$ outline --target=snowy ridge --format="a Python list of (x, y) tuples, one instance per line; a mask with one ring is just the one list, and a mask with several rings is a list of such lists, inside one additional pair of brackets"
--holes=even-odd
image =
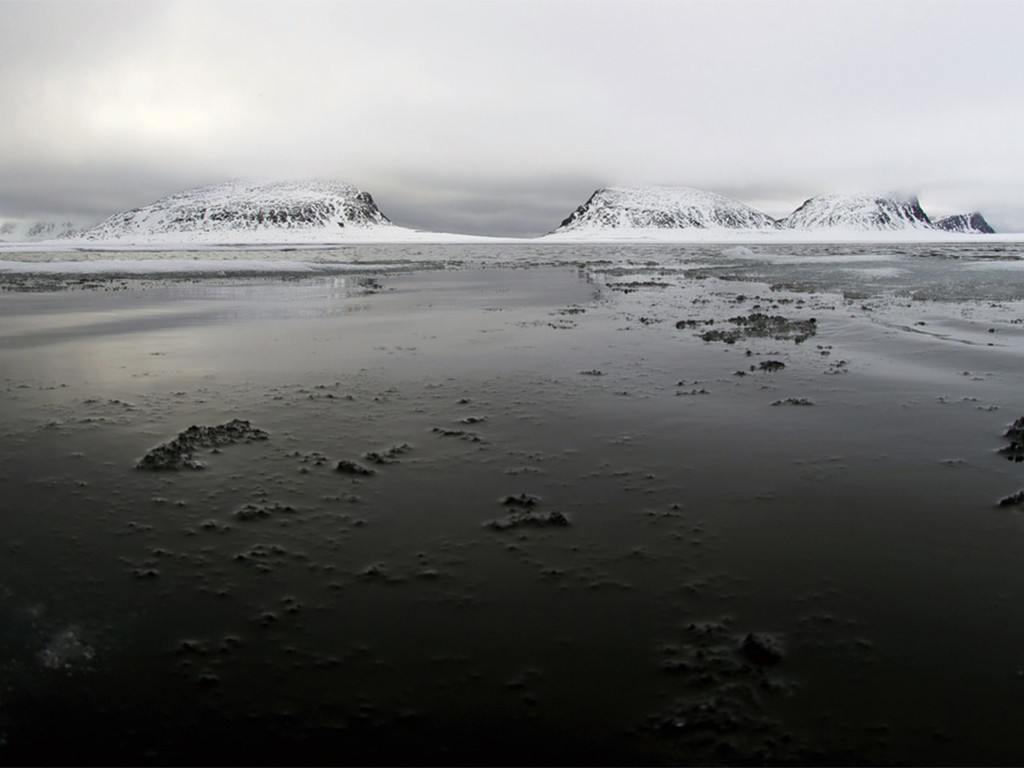
[(744, 204), (715, 193), (686, 187), (609, 187), (598, 190), (545, 239), (563, 240), (682, 241), (722, 242), (742, 240), (782, 240), (809, 241), (909, 239), (942, 240), (954, 235), (974, 236), (993, 231), (979, 214), (952, 218), (941, 226), (931, 221), (915, 197), (838, 194), (810, 198), (783, 220), (777, 220)]
[(686, 187), (606, 187), (598, 190), (582, 205), (563, 221), (553, 234), (568, 234), (610, 230), (741, 230), (758, 232), (776, 230), (780, 226), (774, 219), (746, 205), (715, 193)]
[(934, 226), (945, 231), (970, 234), (993, 234), (994, 230), (979, 212), (974, 212), (967, 214), (960, 214), (946, 217), (933, 221)]
[(377, 207), (369, 193), (338, 181), (279, 181), (266, 183), (234, 182), (176, 193), (147, 206), (116, 214), (97, 226), (74, 233), (76, 222), (29, 224), (0, 222), (0, 251), (79, 250), (180, 250), (279, 246), (312, 247), (358, 243), (451, 243), (577, 241), (739, 242), (746, 241), (854, 241), (971, 239), (993, 230), (980, 214), (972, 213), (931, 222), (916, 199), (857, 195), (834, 195), (811, 198), (781, 221), (723, 195), (687, 187), (610, 187), (598, 189), (553, 232), (541, 238), (497, 238), (415, 230), (394, 225)]
[(167, 241), (220, 243), (279, 242), (325, 242), (344, 241), (354, 229), (356, 236), (397, 228), (379, 211), (370, 194), (348, 184), (332, 181), (251, 183), (237, 181), (173, 194), (147, 206), (117, 214), (79, 236), (82, 240), (144, 243)]
[(788, 229), (805, 230), (833, 229), (871, 232), (909, 230), (935, 230), (933, 225), (916, 198), (901, 199), (866, 195), (848, 195), (838, 194), (810, 198), (780, 223)]

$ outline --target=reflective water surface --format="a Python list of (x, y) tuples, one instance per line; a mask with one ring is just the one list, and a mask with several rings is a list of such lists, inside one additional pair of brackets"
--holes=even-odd
[[(679, 247), (675, 246), (383, 247), (317, 255), (330, 270), (316, 275), (6, 278), (0, 300), (0, 491), (4, 534), (0, 562), (0, 753), (7, 763), (201, 763), (460, 764), (1015, 763), (1024, 747), (1016, 722), (1024, 687), (1020, 506), (998, 504), (1024, 488), (1024, 466), (1000, 456), (1008, 426), (1024, 413), (1023, 270), (1011, 246)], [(200, 469), (145, 471), (136, 462), (193, 425), (214, 427), (245, 419), (268, 439), (193, 446)], [(814, 318), (813, 335), (798, 342), (786, 329)], [(354, 261), (390, 267), (345, 271)]]

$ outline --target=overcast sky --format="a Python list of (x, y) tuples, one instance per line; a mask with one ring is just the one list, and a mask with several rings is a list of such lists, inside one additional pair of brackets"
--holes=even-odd
[(504, 235), (539, 235), (551, 230), (598, 186), (614, 184), (665, 184), (709, 188), (781, 217), (812, 195), (840, 192), (915, 193), (932, 216), (977, 209), (1000, 231), (1024, 231), (1024, 2), (985, 0), (394, 0), (0, 0), (0, 218), (83, 216), (99, 219), (183, 189), (233, 179), (335, 178), (367, 189), (394, 223), (435, 230)]

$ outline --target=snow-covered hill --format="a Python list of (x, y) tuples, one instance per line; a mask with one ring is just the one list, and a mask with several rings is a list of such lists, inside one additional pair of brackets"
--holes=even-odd
[(993, 234), (994, 230), (980, 213), (973, 212), (968, 214), (958, 214), (933, 221), (934, 226), (945, 231), (969, 234)]
[(387, 239), (387, 233), (412, 232), (395, 226), (379, 211), (370, 194), (343, 182), (325, 181), (254, 183), (238, 181), (176, 193), (146, 206), (117, 214), (81, 235), (82, 240), (141, 244), (159, 242), (204, 243), (218, 244), (339, 242), (351, 239)]
[(942, 227), (932, 222), (916, 198), (839, 194), (810, 198), (781, 222), (742, 203), (712, 192), (684, 187), (609, 187), (598, 190), (544, 239), (565, 240), (646, 240), (671, 241), (800, 240), (877, 240), (886, 238), (940, 240), (949, 238), (952, 233), (974, 235), (992, 230), (978, 213), (952, 219)]
[(684, 187), (606, 187), (598, 190), (582, 205), (575, 210), (552, 234), (581, 235), (611, 231), (664, 230), (703, 230), (763, 232), (779, 229), (779, 225), (774, 219), (748, 206), (718, 194), (702, 190)]
[(916, 198), (899, 199), (892, 197), (861, 195), (834, 194), (810, 198), (780, 223), (786, 228), (797, 230), (837, 230), (851, 232), (870, 232), (915, 230), (934, 231), (934, 227)]
[[(0, 249), (158, 249), (283, 245), (325, 245), (352, 242), (498, 242), (512, 239), (418, 231), (394, 225), (377, 207), (369, 193), (338, 181), (320, 181), (255, 183), (239, 181), (176, 193), (146, 206), (116, 214), (100, 224), (75, 234), (69, 232), (81, 224), (4, 225), (0, 220)], [(781, 222), (749, 206), (716, 193), (685, 187), (606, 187), (598, 190), (543, 240), (566, 241), (608, 240), (705, 241), (709, 242), (916, 239), (939, 240), (976, 235), (993, 231), (978, 213), (931, 222), (916, 199), (847, 195), (812, 197)]]

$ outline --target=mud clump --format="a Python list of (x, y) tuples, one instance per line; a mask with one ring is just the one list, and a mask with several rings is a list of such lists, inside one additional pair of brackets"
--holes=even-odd
[(440, 427), (434, 427), (430, 431), (443, 437), (453, 437), (470, 442), (483, 442), (482, 438), (477, 433), (466, 430), (451, 429)]
[(368, 565), (359, 574), (359, 578), (365, 581), (385, 581), (389, 578), (390, 574), (389, 570), (384, 563), (379, 562)]
[[(730, 318), (726, 321), (735, 327), (731, 328), (707, 330), (699, 336), (706, 342), (719, 341), (729, 344), (734, 344), (742, 338), (768, 338), (776, 340), (791, 340), (795, 343), (800, 344), (816, 334), (817, 327), (815, 318), (804, 320), (792, 320), (779, 315), (772, 315), (756, 312), (746, 316), (738, 316)], [(694, 327), (689, 322), (684, 322), (682, 327)], [(681, 327), (677, 322), (677, 328)]]
[(79, 627), (70, 626), (50, 637), (45, 647), (36, 654), (37, 660), (42, 667), (53, 670), (69, 670), (87, 665), (95, 659), (95, 650), (81, 640)]
[(364, 454), (364, 458), (373, 463), (380, 465), (396, 463), (399, 461), (399, 456), (411, 449), (410, 444), (405, 443), (393, 446), (387, 450), (381, 451), (371, 451)]
[(1023, 490), (1002, 499), (998, 502), (1000, 507), (1011, 507), (1024, 506), (1024, 490)]
[(785, 369), (785, 363), (777, 360), (767, 360), (759, 363), (758, 369), (765, 372), (776, 372)]
[(540, 513), (524, 509), (520, 509), (504, 517), (486, 522), (486, 527), (498, 531), (505, 531), (525, 527), (567, 527), (571, 524), (569, 519), (562, 511), (553, 511), (546, 513)]
[(263, 430), (252, 426), (248, 420), (235, 419), (224, 424), (215, 426), (191, 426), (182, 432), (173, 440), (162, 444), (151, 450), (136, 463), (136, 468), (154, 471), (174, 471), (182, 469), (202, 469), (206, 465), (194, 458), (194, 454), (201, 449), (214, 448), (242, 442), (249, 443), (269, 439), (269, 434)]
[(1010, 426), (1004, 435), (1010, 442), (1010, 446), (1000, 449), (999, 453), (1011, 461), (1020, 462), (1024, 461), (1024, 417), (1020, 417)]
[(684, 320), (676, 322), (675, 327), (680, 330), (687, 328), (694, 329), (703, 326), (713, 325), (715, 321), (711, 319), (706, 320), (692, 319)]
[(522, 493), (517, 496), (508, 496), (503, 500), (502, 504), (506, 506), (513, 506), (523, 508), (530, 508), (540, 504), (540, 498), (524, 493)]
[(234, 513), (236, 518), (241, 521), (249, 521), (268, 518), (282, 514), (289, 514), (295, 511), (293, 507), (276, 503), (264, 506), (248, 503), (239, 509)]
[(371, 476), (375, 474), (375, 470), (371, 469), (351, 460), (343, 459), (338, 462), (334, 470), (340, 473), (355, 476)]
[(782, 648), (778, 641), (771, 636), (759, 633), (748, 633), (741, 644), (741, 653), (749, 661), (760, 666), (770, 666), (780, 663), (783, 658)]
[(791, 685), (787, 680), (771, 675), (782, 658), (779, 642), (772, 636), (751, 632), (741, 637), (733, 633), (729, 617), (716, 621), (690, 624), (683, 636), (661, 648), (661, 670), (672, 677), (667, 682), (668, 703), (661, 710), (646, 717), (645, 729), (671, 743), (673, 754), (686, 755), (686, 765), (756, 765), (799, 764), (819, 761), (799, 759), (804, 749), (775, 715), (775, 702), (788, 695)]
[(730, 329), (721, 330), (717, 330), (708, 331), (700, 335), (701, 339), (707, 342), (719, 341), (728, 344), (734, 344), (742, 338), (743, 334), (738, 330), (728, 330)]

